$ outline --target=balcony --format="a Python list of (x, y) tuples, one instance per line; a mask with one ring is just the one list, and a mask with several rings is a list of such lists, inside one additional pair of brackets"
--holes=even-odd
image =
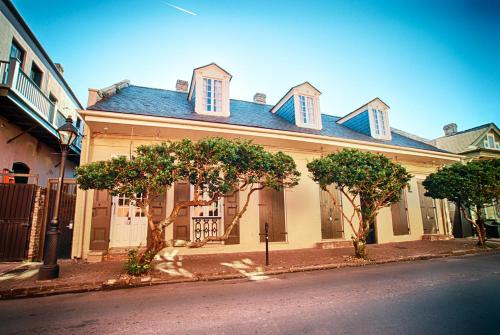
[(216, 237), (219, 233), (224, 232), (221, 226), (222, 224), (222, 218), (219, 216), (214, 216), (206, 217), (197, 216), (193, 217), (192, 216), (193, 238), (194, 242), (200, 242), (206, 238), (211, 236), (212, 237)]
[[(6, 97), (0, 105), (1, 115), (6, 117), (21, 128), (24, 131), (52, 146), (58, 146), (57, 136), (57, 128), (65, 122), (65, 116), (38, 86), (20, 67), (19, 61), (12, 58), (10, 62), (4, 61), (0, 61), (0, 98)], [(79, 156), (81, 148), (81, 139), (82, 135), (81, 132), (71, 149)], [(26, 113), (18, 113), (20, 108)]]

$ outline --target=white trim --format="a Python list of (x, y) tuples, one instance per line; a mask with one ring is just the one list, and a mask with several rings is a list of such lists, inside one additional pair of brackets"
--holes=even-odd
[(369, 102), (363, 105), (357, 109), (351, 112), (337, 120), (336, 123), (341, 124), (353, 118), (361, 113), (365, 110), (369, 109), (374, 103), (378, 103), (382, 104), (385, 108), (383, 108), (383, 110), (387, 110), (391, 108), (386, 104), (379, 98), (378, 97), (373, 99)]
[[(344, 147), (352, 147), (352, 145), (357, 145), (362, 147), (362, 149), (380, 152), (410, 154), (432, 158), (447, 159), (454, 161), (459, 161), (463, 158), (461, 155), (415, 148), (405, 147), (381, 143), (375, 143), (329, 136), (279, 130), (240, 125), (175, 118), (129, 114), (113, 112), (90, 110), (82, 110), (78, 112), (85, 117), (85, 122), (106, 122), (126, 125), (170, 128), (207, 131), (217, 133), (224, 131), (228, 134), (256, 136), (275, 138)], [(136, 122), (144, 122), (142, 125)]]

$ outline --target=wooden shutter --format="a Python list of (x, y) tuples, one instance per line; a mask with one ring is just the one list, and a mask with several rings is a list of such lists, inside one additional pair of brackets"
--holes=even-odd
[(409, 234), (408, 218), (407, 213), (406, 199), (405, 198), (406, 194), (404, 190), (402, 190), (401, 198), (399, 202), (391, 205), (391, 211), (393, 230), (394, 235), (405, 235)]
[(109, 246), (109, 240), (110, 228), (112, 201), (111, 196), (107, 190), (95, 190), (93, 198), (92, 216), (91, 227), (90, 250), (108, 250)]
[[(286, 241), (285, 219), (284, 208), (284, 190), (278, 191), (270, 188), (266, 188), (259, 191), (259, 213), (260, 233), (264, 234), (265, 230), (264, 226), (266, 222), (269, 224), (269, 242), (277, 242)], [(261, 242), (265, 241), (264, 235), (260, 235)]]
[[(237, 214), (239, 210), (239, 192), (237, 191), (232, 195), (224, 198), (224, 224), (225, 230), (230, 225), (233, 219)], [(228, 238), (225, 242), (225, 244), (240, 244), (240, 237), (239, 220), (231, 231)]]
[[(158, 223), (166, 217), (166, 193), (163, 194), (156, 197), (152, 200), (150, 205), (152, 214), (153, 216), (153, 221), (156, 225)], [(148, 225), (147, 233), (148, 243), (150, 239), (150, 234), (151, 234), (149, 226)], [(162, 235), (164, 239), (165, 237), (165, 231), (164, 229)]]
[[(343, 238), (343, 232), (342, 215), (341, 211), (338, 207), (334, 206), (333, 202), (328, 193), (320, 188), (320, 198), (321, 220), (321, 227), (322, 239), (328, 239)], [(332, 185), (331, 184), (328, 188), (335, 198), (337, 203), (341, 205), (341, 199), (339, 190)]]
[(423, 224), (424, 234), (433, 234), (437, 233), (435, 203), (434, 199), (430, 198), (431, 197), (424, 196), (425, 191), (425, 187), (423, 186), (422, 181), (417, 181), (420, 203)]
[[(180, 209), (176, 219), (174, 223), (174, 239), (179, 240), (190, 240), (190, 216), (189, 211), (190, 207)], [(175, 183), (174, 188), (174, 205), (180, 201), (188, 201), (190, 198), (190, 184), (184, 181)]]

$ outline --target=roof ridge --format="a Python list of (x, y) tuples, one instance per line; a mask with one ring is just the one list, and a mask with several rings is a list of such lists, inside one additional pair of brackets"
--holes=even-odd
[(444, 138), (449, 138), (458, 135), (464, 134), (469, 132), (474, 131), (491, 126), (496, 126), (494, 122), (490, 122), (488, 123), (464, 130), (458, 132), (454, 134), (446, 136), (446, 135), (439, 137), (434, 140), (436, 140)]

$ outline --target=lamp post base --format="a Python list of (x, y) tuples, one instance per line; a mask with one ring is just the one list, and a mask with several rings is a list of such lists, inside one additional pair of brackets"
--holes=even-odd
[(59, 264), (54, 264), (56, 265), (42, 265), (39, 270), (38, 275), (38, 280), (49, 280), (54, 279), (59, 277)]

